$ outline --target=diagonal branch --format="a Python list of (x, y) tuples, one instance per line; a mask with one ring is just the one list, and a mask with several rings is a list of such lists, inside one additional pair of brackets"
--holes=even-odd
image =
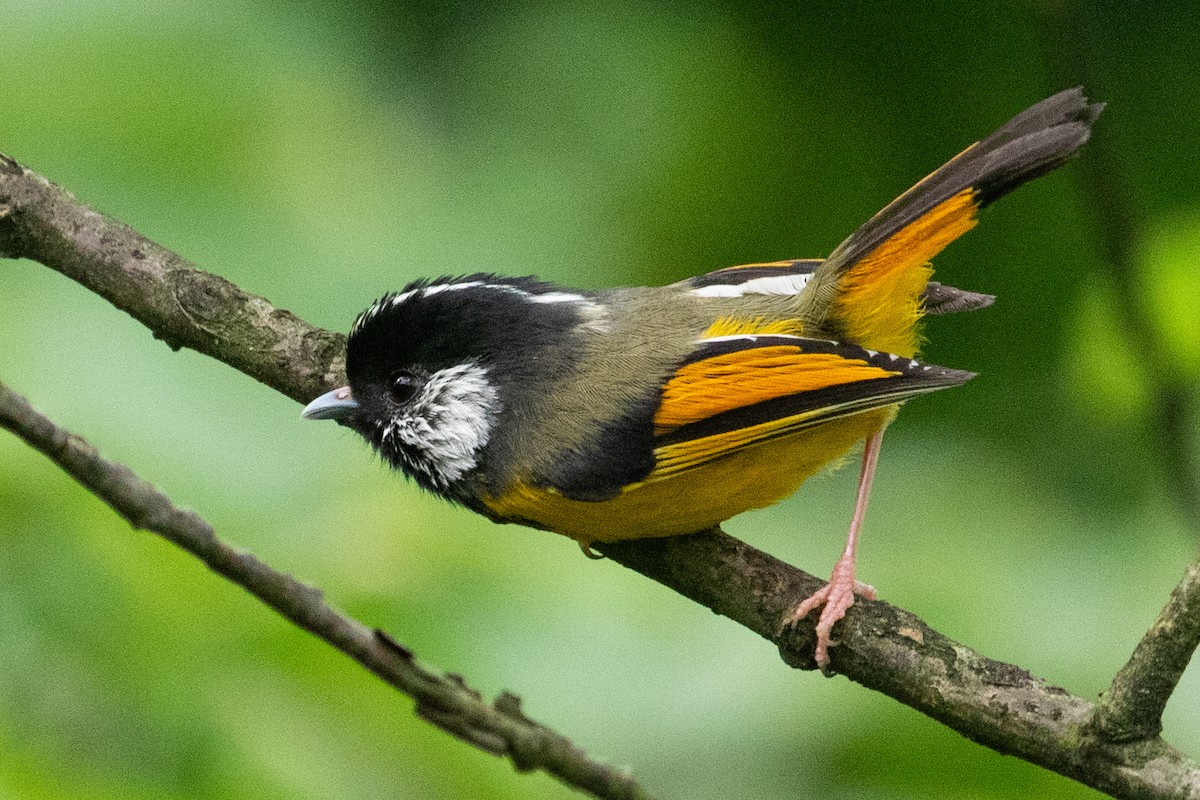
[(183, 258), (124, 225), (79, 203), (72, 195), (0, 153), (0, 257), (29, 258), (57, 270), (130, 314), (173, 349), (190, 348), (219, 360), (302, 403), (332, 387), (343, 373), (344, 336), (319, 329), (216, 275), (198, 270)]
[(433, 672), (416, 661), (413, 653), (380, 631), (374, 631), (328, 606), (320, 591), (274, 570), (254, 556), (234, 548), (217, 537), (210, 525), (194, 513), (176, 508), (166, 496), (124, 466), (104, 460), (88, 442), (56, 426), (0, 382), (0, 424), (43, 453), (135, 527), (153, 532), (195, 555), (212, 570), (238, 584), (286, 618), (345, 653), (397, 689), (415, 699), (417, 714), (489, 754), (508, 756), (519, 770), (541, 769), (578, 788), (602, 798), (639, 800), (651, 797), (630, 776), (613, 767), (593, 761), (565, 737), (523, 715), (517, 696), (503, 692), (491, 706), (459, 679)]
[[(143, 323), (173, 346), (188, 346), (218, 358), (302, 402), (341, 383), (341, 337), (318, 329), (217, 277), (194, 269), (183, 259), (124, 226), (89, 209), (41, 177), (10, 160), (0, 162), (0, 253), (33, 258), (90, 288)], [(839, 628), (841, 641), (833, 656), (834, 667), (852, 680), (881, 691), (986, 746), (1015, 755), (1122, 798), (1200, 796), (1200, 766), (1156, 736), (1133, 744), (1113, 743), (1093, 734), (1093, 704), (1036, 678), (1023, 669), (992, 660), (934, 631), (912, 614), (882, 602), (862, 602), (853, 607)], [(716, 530), (697, 535), (609, 544), (600, 548), (609, 557), (748, 627), (777, 645), (787, 664), (812, 669), (813, 630), (809, 624), (786, 636), (777, 635), (778, 625), (792, 604), (821, 585), (818, 580)]]
[(1120, 670), (1098, 704), (1095, 723), (1099, 736), (1109, 741), (1120, 742), (1143, 740), (1158, 735), (1162, 727), (1161, 719), (1166, 705), (1200, 642), (1200, 561), (1191, 565), (1151, 627), (1138, 644), (1129, 660)]

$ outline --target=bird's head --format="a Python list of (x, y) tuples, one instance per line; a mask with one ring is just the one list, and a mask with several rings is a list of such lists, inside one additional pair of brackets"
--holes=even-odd
[(399, 292), (382, 296), (357, 318), (347, 340), (346, 368), (349, 384), (312, 401), (302, 413), (307, 419), (339, 419), (362, 435), (388, 464), (412, 477), (423, 488), (463, 501), (458, 491), (462, 479), (480, 468), (506, 412), (520, 413), (523, 399), (551, 390), (562, 365), (556, 364), (570, 352), (568, 335), (586, 316), (599, 314), (601, 308), (585, 297), (529, 278), (501, 278), (490, 274), (415, 282)]

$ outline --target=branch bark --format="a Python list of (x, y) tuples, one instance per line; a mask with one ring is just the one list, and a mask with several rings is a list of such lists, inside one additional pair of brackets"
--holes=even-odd
[(1108, 741), (1119, 742), (1143, 740), (1157, 735), (1161, 730), (1164, 709), (1200, 642), (1200, 562), (1192, 564), (1151, 627), (1136, 647), (1130, 659), (1120, 670), (1098, 705), (1094, 721), (1098, 735)]
[[(219, 359), (301, 402), (341, 384), (341, 337), (314, 328), (220, 278), (199, 271), (178, 256), (84, 206), (42, 178), (8, 159), (0, 170), (0, 237), (0, 255), (33, 258), (85, 285), (135, 317), (173, 346), (188, 346)], [(1130, 742), (1112, 742), (1096, 734), (1093, 703), (1030, 675), (1026, 670), (988, 658), (936, 632), (911, 613), (879, 601), (859, 601), (839, 625), (840, 643), (833, 651), (833, 667), (852, 680), (889, 695), (982, 744), (1022, 758), (1121, 798), (1200, 797), (1200, 766), (1156, 736)], [(748, 627), (776, 645), (787, 664), (811, 670), (814, 635), (810, 624), (781, 636), (777, 627), (790, 606), (819, 586), (821, 581), (716, 530), (696, 535), (604, 545), (598, 549), (613, 559)]]
[(597, 797), (618, 800), (649, 800), (650, 796), (628, 773), (592, 760), (565, 737), (523, 715), (518, 696), (504, 692), (490, 706), (460, 678), (439, 674), (419, 664), (412, 652), (379, 630), (373, 630), (329, 607), (320, 591), (273, 569), (249, 553), (235, 549), (217, 537), (211, 526), (195, 513), (175, 507), (166, 496), (124, 466), (104, 460), (88, 442), (54, 425), (4, 384), (0, 382), (0, 427), (6, 428), (52, 460), (137, 529), (152, 531), (199, 558), (213, 571), (239, 585), (286, 618), (345, 653), (397, 689), (416, 700), (416, 714), (457, 737), (489, 753), (510, 758), (519, 771), (541, 769)]
[(173, 349), (187, 347), (223, 362), (302, 403), (333, 387), (344, 373), (345, 336), (314, 327), (216, 275), (198, 270), (190, 262), (124, 225), (79, 203), (71, 194), (0, 153), (0, 257), (33, 259), (71, 278), (138, 320)]

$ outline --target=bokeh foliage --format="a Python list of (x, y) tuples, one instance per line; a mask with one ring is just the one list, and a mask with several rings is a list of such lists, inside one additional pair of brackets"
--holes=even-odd
[[(1062, 87), (1063, 61), (1035, 2), (742, 5), (711, 3), (324, 4), (296, 2), (0, 3), (9, 34), (1, 51), (0, 149), (187, 257), (317, 324), (343, 330), (369, 300), (418, 276), (494, 269), (591, 287), (668, 281), (734, 263), (823, 254), (899, 191), (1030, 103)], [(295, 404), (195, 353), (173, 353), (120, 313), (43, 266), (0, 263), (0, 376), (47, 413), (207, 517), (225, 537), (326, 590), (332, 601), (491, 695), (505, 687), (527, 697), (527, 710), (670, 797), (1088, 797), (1090, 790), (975, 746), (911, 711), (848, 684), (791, 671), (756, 637), (611, 564), (586, 562), (568, 540), (483, 521), (441, 504), (382, 471), (358, 441), (332, 425), (300, 424)], [(914, 401), (888, 435), (861, 560), (862, 576), (948, 634), (1083, 694), (1100, 692), (1156, 612), (1197, 545), (1165, 491), (1145, 386), (1146, 358), (1123, 336), (1080, 174), (1071, 166), (1008, 197), (936, 263), (943, 280), (1001, 297), (992, 310), (930, 323), (927, 360), (982, 373), (963, 389)], [(36, 455), (0, 436), (0, 798), (568, 797), (570, 791), (544, 776), (526, 777), (412, 718), (409, 703), (168, 546), (128, 527)], [(1144, 220), (1139, 276), (1181, 381), (1200, 372), (1200, 184), (1197, 180), (1200, 24), (1193, 3), (1078, 5), (1094, 69), (1089, 93), (1111, 104), (1097, 125)], [(835, 559), (852, 504), (853, 470), (815, 479), (788, 503), (732, 521), (727, 530), (817, 574)], [(1168, 709), (1166, 736), (1186, 751), (1200, 754), (1200, 681), (1192, 670)]]

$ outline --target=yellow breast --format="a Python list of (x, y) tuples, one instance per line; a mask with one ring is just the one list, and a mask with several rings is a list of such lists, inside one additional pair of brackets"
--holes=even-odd
[(490, 510), (501, 518), (532, 523), (585, 543), (678, 535), (708, 529), (747, 510), (768, 506), (790, 495), (808, 478), (827, 464), (841, 459), (853, 445), (881, 429), (895, 415), (895, 405), (829, 421), (781, 438), (762, 442), (687, 470), (632, 484), (611, 500), (593, 502), (569, 499), (551, 490), (518, 481), (502, 495), (483, 499)]

